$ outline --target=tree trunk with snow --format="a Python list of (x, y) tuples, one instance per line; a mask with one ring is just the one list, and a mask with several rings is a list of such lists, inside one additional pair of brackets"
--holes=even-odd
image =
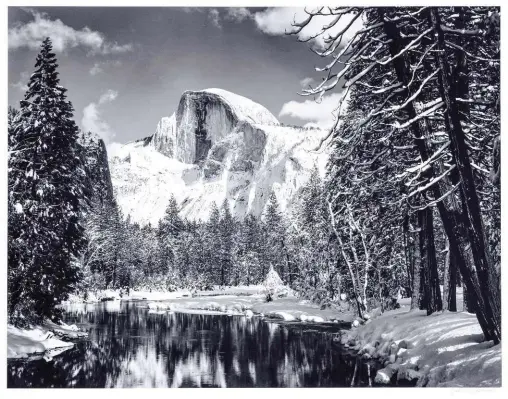
[(457, 274), (457, 269), (453, 253), (449, 250), (449, 245), (447, 245), (446, 256), (444, 268), (443, 285), (443, 309), (451, 311), (457, 311), (456, 296)]
[(420, 309), (420, 304), (422, 300), (421, 295), (421, 262), (415, 262), (413, 273), (413, 280), (412, 278), (413, 284), (412, 289), (411, 304), (410, 309)]
[[(463, 218), (459, 217), (455, 209), (450, 209), (445, 205), (444, 201), (438, 201), (437, 206), (446, 233), (450, 243), (450, 249), (454, 252), (457, 263), (460, 269), (464, 284), (468, 287), (472, 295), (478, 298), (473, 299), (482, 305), (478, 307), (477, 318), (487, 340), (493, 339), (498, 343), (500, 339), (500, 331), (497, 327), (499, 324), (493, 320), (493, 314), (492, 310), (487, 309), (488, 305), (484, 305), (483, 290), (479, 283), (479, 279), (474, 272), (468, 265), (467, 261), (468, 257), (468, 251), (467, 246), (461, 244), (461, 237), (457, 236), (456, 231), (457, 227), (464, 226)], [(389, 46), (391, 55), (396, 56), (403, 48), (399, 30), (393, 22), (384, 20), (384, 29), (388, 39), (390, 40)], [(399, 81), (407, 87), (411, 78), (407, 63), (402, 55), (393, 61), (393, 65)], [(415, 144), (419, 151), (423, 162), (430, 158), (427, 150), (425, 141), (420, 139), (415, 139)], [(425, 137), (418, 123), (413, 123), (411, 126), (415, 138)], [(406, 107), (409, 118), (412, 119), (416, 117), (416, 113), (413, 103), (409, 102)], [(438, 184), (433, 184), (431, 188), (433, 194), (436, 199), (443, 196)], [(425, 172), (432, 176), (436, 176), (432, 166)], [(444, 65), (445, 71), (448, 66)], [(489, 287), (488, 283), (485, 287)]]
[(457, 94), (451, 82), (448, 63), (445, 57), (445, 40), (438, 8), (430, 8), (430, 20), (434, 27), (437, 52), (434, 52), (439, 69), (439, 87), (442, 98), (446, 106), (445, 113), (445, 124), (451, 143), (451, 149), (461, 181), (460, 190), (465, 222), (473, 254), (479, 286), (480, 301), (479, 305), (482, 309), (485, 318), (487, 331), (484, 331), (486, 339), (492, 339), (496, 342), (501, 341), (501, 318), (500, 285), (494, 268), (492, 264), (486, 243), (484, 230), (478, 198), (464, 134), (460, 121), (459, 111), (456, 99)]

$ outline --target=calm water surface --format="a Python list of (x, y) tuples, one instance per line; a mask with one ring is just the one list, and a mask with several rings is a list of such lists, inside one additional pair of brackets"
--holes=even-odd
[(209, 315), (177, 313), (155, 314), (149, 312), (145, 302), (131, 302), (119, 301), (90, 305), (81, 305), (70, 308), (65, 315), (65, 322), (75, 324), (89, 332), (89, 339), (76, 343), (75, 347), (50, 360), (8, 361), (8, 387), (332, 387), (369, 386), (375, 375), (375, 364), (362, 362), (342, 349), (332, 338), (340, 330), (337, 325), (312, 326), (299, 323), (274, 323), (255, 317), (250, 319), (240, 316)]

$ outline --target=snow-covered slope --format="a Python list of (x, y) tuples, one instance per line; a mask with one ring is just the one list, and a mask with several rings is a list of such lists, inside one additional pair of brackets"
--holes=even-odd
[(131, 215), (132, 220), (144, 224), (149, 222), (155, 224), (163, 215), (170, 197), (173, 193), (181, 207), (181, 215), (192, 219), (208, 220), (212, 203), (219, 205), (227, 198), (234, 216), (242, 218), (247, 214), (261, 215), (273, 188), (283, 210), (290, 207), (297, 192), (307, 180), (314, 165), (323, 171), (327, 160), (327, 153), (315, 151), (326, 132), (315, 129), (306, 129), (282, 126), (268, 110), (246, 98), (217, 88), (194, 92), (186, 92), (182, 95), (177, 112), (170, 117), (161, 119), (154, 135), (148, 138), (127, 144), (110, 159), (112, 178), (116, 196), (124, 215)]

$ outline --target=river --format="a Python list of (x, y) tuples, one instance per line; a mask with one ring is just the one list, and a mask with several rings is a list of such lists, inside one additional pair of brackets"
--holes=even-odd
[(144, 301), (117, 301), (89, 305), (71, 306), (65, 311), (64, 322), (75, 324), (89, 333), (89, 338), (75, 344), (73, 348), (49, 360), (8, 361), (8, 387), (264, 387), (342, 387), (371, 385), (375, 375), (376, 363), (359, 360), (332, 339), (339, 333), (340, 325), (273, 322), (256, 317), (179, 313), (150, 313)]

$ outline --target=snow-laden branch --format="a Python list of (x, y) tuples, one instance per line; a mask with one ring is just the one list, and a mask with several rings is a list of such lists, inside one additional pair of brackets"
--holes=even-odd
[(414, 123), (430, 115), (435, 111), (442, 107), (444, 104), (441, 98), (434, 100), (435, 104), (432, 107), (421, 113), (416, 116), (410, 120), (401, 125), (398, 121), (395, 121), (395, 123), (391, 125), (393, 126), (397, 129), (404, 129), (408, 127)]
[(435, 184), (442, 180), (445, 177), (454, 169), (455, 169), (456, 165), (452, 165), (451, 167), (447, 169), (444, 173), (430, 180), (426, 185), (422, 186), (420, 186), (415, 190), (408, 194), (404, 199), (408, 199), (412, 197), (417, 194), (425, 191)]

